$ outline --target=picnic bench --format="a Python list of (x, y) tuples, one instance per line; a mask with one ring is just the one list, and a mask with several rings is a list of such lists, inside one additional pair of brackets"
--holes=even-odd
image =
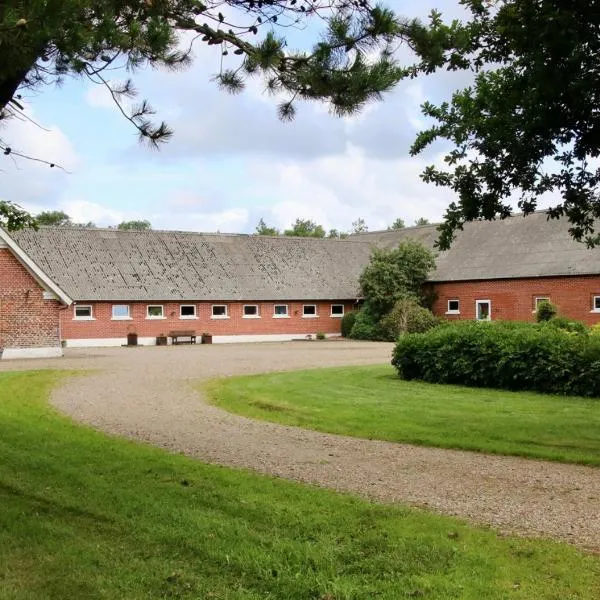
[(188, 330), (180, 330), (176, 331), (170, 331), (168, 336), (172, 338), (172, 344), (176, 345), (182, 343), (196, 344), (196, 332)]

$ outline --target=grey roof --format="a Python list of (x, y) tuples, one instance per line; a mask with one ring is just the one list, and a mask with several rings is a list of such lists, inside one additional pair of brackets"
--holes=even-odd
[[(399, 230), (356, 234), (346, 240), (193, 233), (170, 231), (127, 231), (99, 229), (42, 227), (39, 231), (25, 230), (11, 234), (13, 238), (34, 262), (74, 300), (170, 301), (195, 300), (218, 301), (249, 300), (340, 300), (360, 297), (358, 280), (361, 270), (368, 262), (373, 246), (392, 248), (405, 239), (415, 239), (432, 249), (437, 237), (436, 224)], [(566, 220), (547, 220), (545, 213), (536, 213), (525, 218), (519, 215), (501, 221), (467, 223), (449, 251), (436, 254), (437, 267), (428, 279), (439, 282), (567, 275), (600, 275), (600, 249), (590, 249), (570, 238)]]
[[(525, 217), (520, 214), (502, 220), (473, 222), (465, 224), (463, 232), (459, 232), (449, 251), (439, 252), (436, 259), (436, 270), (430, 275), (429, 280), (438, 282), (571, 275), (600, 275), (600, 248), (588, 249), (585, 244), (574, 241), (568, 231), (570, 225), (566, 219), (548, 220), (546, 212), (537, 212)], [(369, 242), (383, 248), (396, 247), (403, 239), (415, 239), (432, 249), (437, 237), (436, 224), (399, 230), (365, 233), (351, 236), (353, 240)]]
[(75, 300), (175, 301), (186, 300), (224, 301), (231, 300), (315, 300), (356, 299), (359, 294), (358, 278), (361, 268), (369, 259), (370, 245), (362, 242), (300, 238), (278, 238), (247, 235), (205, 234), (168, 231), (128, 231), (78, 228), (42, 227), (36, 232), (30, 229), (12, 233), (13, 237), (24, 251), (64, 290)]

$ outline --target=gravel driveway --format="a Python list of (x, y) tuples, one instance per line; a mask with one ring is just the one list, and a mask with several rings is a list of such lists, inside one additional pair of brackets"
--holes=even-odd
[(217, 464), (240, 467), (339, 490), (357, 493), (379, 501), (408, 503), (496, 527), (504, 532), (558, 538), (594, 551), (600, 551), (600, 469), (516, 458), (420, 447), (324, 434), (235, 416), (205, 403), (193, 387), (202, 379), (248, 373), (319, 367), (389, 362), (392, 345), (341, 341), (98, 349), (67, 349), (65, 359), (1, 362), (0, 370), (51, 368), (98, 370), (82, 377), (70, 378), (52, 394), (53, 404), (72, 417), (106, 431), (141, 440)]

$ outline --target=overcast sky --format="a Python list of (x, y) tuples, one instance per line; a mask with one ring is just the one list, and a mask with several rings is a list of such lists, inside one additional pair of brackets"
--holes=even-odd
[[(0, 156), (0, 198), (16, 202), (34, 213), (43, 210), (64, 210), (76, 221), (92, 221), (103, 227), (130, 219), (149, 219), (155, 228), (199, 231), (252, 232), (260, 218), (282, 229), (298, 217), (313, 219), (327, 228), (348, 230), (355, 219), (364, 218), (370, 230), (383, 229), (400, 216), (410, 225), (420, 216), (438, 222), (451, 198), (450, 193), (420, 182), (419, 175), (425, 166), (439, 160), (444, 148), (439, 145), (422, 157), (411, 158), (408, 153), (411, 142), (424, 124), (419, 106), (426, 99), (440, 101), (466, 82), (465, 75), (438, 74), (428, 78), (403, 82), (393, 91), (355, 117), (341, 119), (330, 115), (325, 107), (313, 104), (297, 104), (297, 118), (291, 123), (281, 123), (276, 116), (276, 103), (255, 82), (241, 95), (231, 96), (219, 91), (211, 78), (219, 69), (219, 52), (200, 44), (193, 67), (178, 73), (151, 71), (136, 74), (133, 78), (142, 98), (147, 98), (175, 131), (175, 137), (157, 153), (137, 143), (134, 129), (120, 116), (102, 89), (80, 80), (67, 80), (62, 87), (43, 89), (27, 98), (28, 114), (50, 131), (45, 131), (28, 122), (10, 121), (1, 134), (16, 150), (62, 164), (70, 173)], [(426, 0), (422, 3), (395, 0), (387, 3), (401, 15), (424, 17), (433, 6), (449, 16), (459, 15), (458, 0)], [(306, 42), (312, 33), (295, 32), (290, 45)]]

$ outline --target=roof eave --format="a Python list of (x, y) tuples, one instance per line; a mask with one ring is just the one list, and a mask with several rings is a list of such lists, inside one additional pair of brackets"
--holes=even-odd
[(20, 261), (40, 283), (44, 287), (53, 292), (65, 305), (69, 305), (73, 303), (73, 299), (56, 284), (26, 253), (12, 238), (4, 228), (0, 227), (0, 238)]

